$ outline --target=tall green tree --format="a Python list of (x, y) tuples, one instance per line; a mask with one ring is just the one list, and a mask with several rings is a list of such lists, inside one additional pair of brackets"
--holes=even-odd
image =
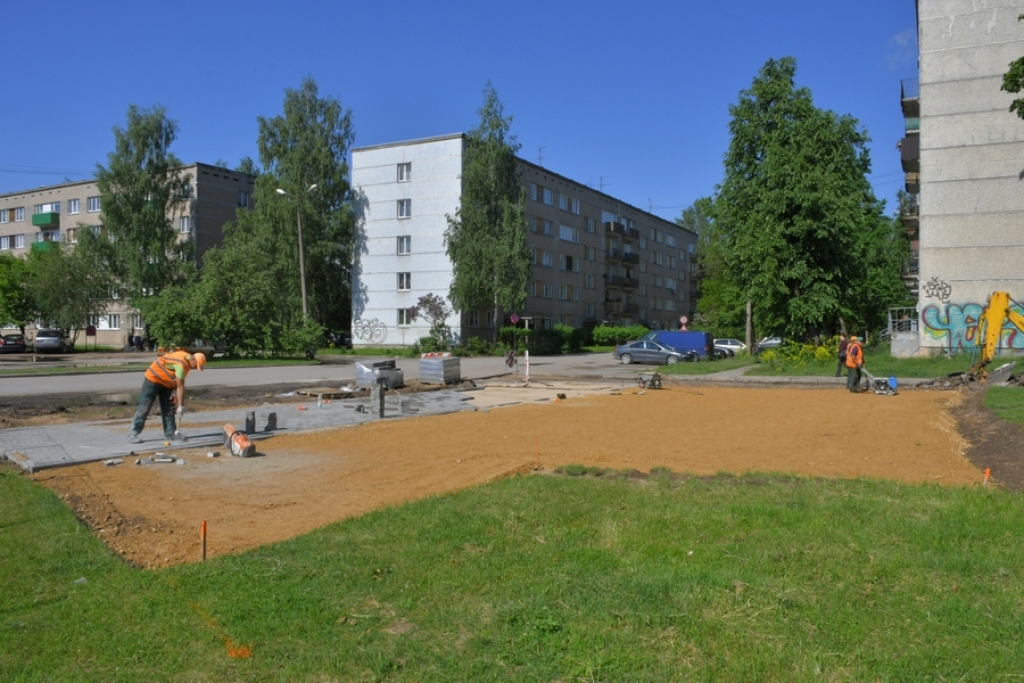
[(38, 243), (27, 255), (25, 267), (26, 285), (33, 294), (35, 313), (44, 323), (71, 333), (73, 340), (87, 324), (88, 316), (104, 313), (111, 299), (111, 290), (117, 285), (107, 271), (99, 267), (92, 252), (63, 241)]
[(27, 323), (35, 317), (34, 301), (27, 283), (27, 261), (7, 253), (0, 253), (0, 322), (16, 324), (24, 335)]
[(870, 168), (867, 136), (855, 118), (815, 108), (809, 89), (795, 86), (796, 61), (788, 57), (766, 62), (748, 90), (741, 91), (738, 103), (730, 107), (732, 139), (725, 157), (725, 175), (714, 200), (714, 219), (721, 231), (731, 278), (739, 288), (742, 299), (751, 301), (760, 332), (778, 331), (800, 338), (836, 331), (842, 314), (862, 308), (852, 297), (855, 284), (867, 277), (864, 234), (870, 234), (885, 222), (882, 203), (875, 198), (866, 177)]
[(741, 288), (737, 282), (730, 264), (729, 237), (722, 225), (714, 220), (714, 202), (709, 196), (697, 200), (683, 211), (675, 223), (698, 234), (696, 255), (697, 271), (696, 276), (700, 291), (697, 307), (700, 322), (698, 327), (711, 331), (718, 337), (743, 337), (745, 324), (745, 302)]
[(467, 311), (493, 307), (495, 321), (493, 341), (497, 341), (502, 311), (515, 311), (525, 304), (527, 283), (531, 273), (531, 263), (526, 234), (525, 195), (517, 168), (516, 155), (520, 147), (515, 137), (509, 134), (512, 118), (504, 116), (503, 106), (489, 81), (484, 90), (484, 102), (479, 110), (480, 124), (467, 135), (464, 152), (460, 206), (454, 216), (447, 216), (448, 226), (445, 235), (446, 250), (453, 267), (453, 278), (449, 298), (457, 310)]
[(163, 106), (144, 110), (132, 104), (128, 109), (126, 127), (114, 127), (115, 147), (108, 155), (107, 166), (97, 165), (97, 183), (100, 194), (102, 224), (106, 239), (92, 241), (79, 247), (92, 250), (118, 284), (117, 288), (137, 307), (144, 309), (144, 298), (157, 294), (167, 285), (187, 279), (194, 271), (195, 244), (190, 241), (180, 242), (175, 223), (177, 215), (187, 208), (191, 194), (191, 177), (183, 171), (183, 165), (169, 149), (179, 133), (177, 123), (168, 118)]

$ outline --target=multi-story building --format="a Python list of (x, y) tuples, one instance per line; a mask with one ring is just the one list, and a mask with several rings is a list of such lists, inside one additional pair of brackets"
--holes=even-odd
[[(1008, 291), (1015, 300), (1024, 301), (1024, 122), (1007, 109), (1014, 96), (999, 89), (1010, 62), (1024, 55), (1024, 23), (1017, 22), (1022, 8), (1017, 0), (917, 0), (920, 79), (904, 80), (901, 96), (907, 134), (899, 144), (908, 195), (900, 213), (911, 239), (912, 257), (904, 272), (909, 284), (917, 287), (919, 321), (907, 352), (928, 355), (974, 348), (979, 316), (991, 291)], [(1024, 349), (1024, 334), (1006, 330), (1001, 344), (1004, 349)]]
[[(38, 245), (63, 240), (76, 243), (81, 230), (100, 230), (102, 226), (102, 210), (100, 193), (95, 179), (0, 195), (0, 252), (23, 256)], [(195, 239), (198, 259), (206, 250), (220, 243), (224, 224), (234, 220), (236, 210), (241, 207), (251, 207), (255, 177), (202, 163), (195, 163), (182, 170), (191, 177), (191, 198), (172, 219), (183, 239)], [(113, 305), (106, 311), (98, 311), (82, 324), (78, 341), (83, 342), (82, 332), (89, 326), (96, 327), (96, 338), (87, 341), (103, 346), (122, 346), (131, 330), (143, 330), (144, 322), (137, 312), (123, 305)], [(12, 321), (0, 321), (0, 327), (9, 332), (13, 326)]]
[[(504, 311), (503, 326), (513, 313), (532, 320), (531, 327), (548, 327), (558, 324), (581, 327), (605, 323), (629, 325), (639, 322), (656, 329), (676, 329), (684, 314), (692, 319), (697, 291), (693, 276), (697, 235), (629, 204), (519, 158), (518, 167), (526, 196), (525, 211), (533, 269), (524, 311)], [(466, 137), (461, 133), (446, 136), (353, 149), (352, 156), (352, 182), (357, 198), (358, 243), (353, 271), (353, 343), (362, 344), (411, 345), (430, 332), (424, 320), (410, 320), (406, 311), (427, 293), (447, 297), (452, 281), (452, 265), (445, 251), (444, 234), (459, 206)], [(456, 312), (447, 322), (457, 337), (489, 336), (495, 324), (492, 310)]]

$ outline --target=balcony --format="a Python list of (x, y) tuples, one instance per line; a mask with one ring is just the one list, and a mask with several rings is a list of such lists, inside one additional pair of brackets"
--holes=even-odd
[(624, 253), (621, 258), (621, 262), (624, 264), (639, 264), (639, 255), (635, 253)]
[(626, 314), (634, 314), (638, 313), (639, 309), (639, 303), (623, 303), (622, 306), (622, 312)]
[(605, 260), (617, 262), (621, 260), (623, 255), (621, 251), (616, 249), (609, 249), (605, 251)]
[(32, 225), (36, 227), (45, 228), (55, 228), (59, 227), (59, 218), (60, 214), (56, 212), (45, 212), (32, 215)]
[(630, 289), (638, 289), (639, 285), (639, 280), (635, 278), (624, 278), (622, 285), (623, 288)]
[(908, 135), (901, 140), (899, 144), (902, 168), (905, 173), (920, 173), (920, 143), (918, 135)]
[(911, 238), (914, 239), (919, 228), (920, 200), (918, 194), (904, 193), (898, 193), (899, 207), (899, 217), (901, 223)]
[(916, 194), (920, 192), (920, 173), (913, 172), (911, 173), (906, 173), (905, 178), (905, 188), (906, 192), (912, 193)]
[(920, 85), (918, 77), (910, 79), (904, 79), (901, 83), (901, 107), (905, 118), (914, 117), (919, 117), (920, 113), (920, 106), (919, 102), (920, 94)]
[(911, 252), (911, 255), (903, 260), (902, 269), (902, 276), (904, 280), (915, 279), (919, 276), (919, 252)]
[(604, 275), (604, 283), (606, 287), (617, 288), (621, 288), (624, 284), (626, 278), (622, 276), (608, 275)]
[(617, 222), (610, 221), (605, 223), (604, 224), (606, 235), (613, 236), (626, 237), (628, 234), (628, 230), (625, 225)]

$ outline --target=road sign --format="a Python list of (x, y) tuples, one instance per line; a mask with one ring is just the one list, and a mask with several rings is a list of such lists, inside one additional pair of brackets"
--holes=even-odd
[(514, 325), (518, 323), (520, 319), (518, 315), (513, 313), (510, 317), (510, 322)]
[(517, 356), (516, 351), (512, 350), (508, 350), (505, 355), (505, 361), (507, 366), (511, 368), (516, 364), (517, 360)]

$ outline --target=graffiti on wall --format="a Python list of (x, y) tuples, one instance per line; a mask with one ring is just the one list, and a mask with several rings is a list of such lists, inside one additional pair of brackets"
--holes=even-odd
[(387, 327), (377, 319), (375, 318), (371, 320), (360, 319), (354, 320), (352, 333), (358, 339), (365, 342), (375, 344), (383, 343), (387, 338)]
[[(924, 333), (935, 339), (941, 340), (947, 352), (951, 354), (972, 349), (978, 344), (978, 328), (984, 305), (977, 303), (945, 303), (941, 304), (930, 304), (923, 308), (921, 315)], [(1006, 321), (1002, 331), (999, 348), (1024, 349), (1024, 335), (1010, 323)], [(1024, 315), (1024, 308), (1015, 303), (1011, 308)]]

